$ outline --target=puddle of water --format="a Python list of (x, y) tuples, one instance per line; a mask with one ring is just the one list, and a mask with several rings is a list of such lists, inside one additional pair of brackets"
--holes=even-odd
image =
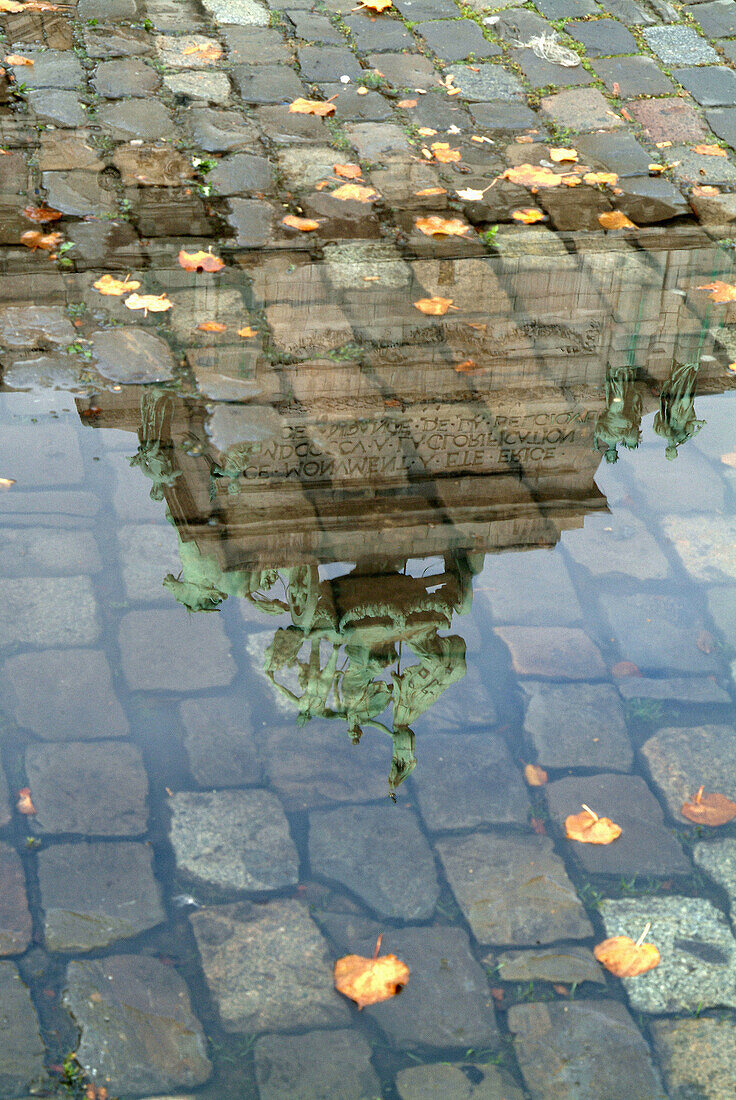
[[(700, 1087), (709, 1097), (734, 1077), (736, 827), (697, 828), (678, 812), (700, 785), (736, 798), (732, 661), (736, 638), (734, 340), (730, 314), (696, 287), (730, 273), (730, 254), (701, 240), (699, 247), (605, 250), (582, 246), (550, 254), (406, 259), (359, 241), (317, 261), (297, 252), (246, 255), (220, 275), (183, 276), (164, 248), (147, 270), (145, 291), (169, 294), (175, 308), (131, 326), (123, 306), (88, 289), (102, 269), (20, 291), (0, 320), (4, 388), (0, 400), (0, 544), (0, 857), (8, 889), (0, 907), (0, 978), (18, 1028), (0, 1039), (0, 1095), (52, 1090), (68, 1051), (110, 1095), (430, 1097), (661, 1097)], [(372, 952), (377, 935), (412, 971), (401, 997), (357, 1012), (331, 986), (335, 958)], [(620, 983), (600, 969), (591, 948), (608, 935), (639, 936), (648, 921), (663, 959), (658, 969)], [(565, 840), (564, 818), (585, 804), (622, 825), (622, 838), (605, 848)], [(423, 316), (412, 303), (427, 296), (453, 300), (443, 318)], [(28, 787), (36, 815), (13, 813), (18, 791)], [(524, 784), (527, 763), (546, 769), (546, 786)], [(204, 320), (227, 326), (220, 334), (197, 330)]]

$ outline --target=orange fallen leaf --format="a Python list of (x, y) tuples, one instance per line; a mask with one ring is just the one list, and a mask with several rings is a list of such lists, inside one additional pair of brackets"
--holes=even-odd
[(290, 113), (298, 113), (315, 115), (321, 117), (326, 117), (335, 113), (335, 105), (331, 102), (311, 100), (304, 98), (298, 98), (291, 103), (288, 109)]
[(704, 794), (704, 787), (701, 786), (691, 801), (686, 801), (681, 808), (681, 815), (694, 823), (716, 827), (728, 823), (736, 817), (736, 803), (724, 795), (717, 793)]
[(692, 195), (699, 197), (710, 197), (719, 195), (719, 190), (717, 187), (710, 185), (697, 185), (692, 188)]
[(257, 331), (250, 326), (245, 326), (237, 331), (237, 335), (243, 338), (251, 338), (257, 336)]
[(565, 985), (561, 983), (553, 983), (552, 989), (560, 996), (569, 996), (569, 988)]
[(550, 147), (550, 160), (555, 163), (572, 162), (577, 162), (579, 157), (577, 150), (570, 148), (554, 148)]
[(516, 220), (525, 224), (532, 224), (544, 220), (545, 214), (541, 211), (534, 208), (522, 208), (512, 212), (512, 217)]
[(0, 490), (6, 491), (16, 484), (16, 480), (8, 478), (0, 477)]
[(184, 250), (180, 250), (178, 257), (178, 261), (181, 267), (185, 270), (191, 272), (201, 271), (209, 273), (217, 273), (225, 267), (224, 261), (210, 252), (206, 252), (202, 250), (193, 253), (189, 253)]
[(462, 158), (459, 150), (450, 148), (449, 143), (439, 142), (435, 142), (430, 147), (435, 159), (440, 163), (452, 163), (459, 162)]
[(660, 961), (660, 952), (654, 944), (642, 942), (651, 926), (648, 922), (639, 940), (635, 941), (626, 936), (619, 936), (606, 939), (594, 947), (594, 956), (608, 971), (618, 977), (632, 977), (646, 972), (656, 967)]
[(433, 136), (437, 134), (437, 130), (429, 127), (423, 127), (418, 129), (417, 133), (421, 136)]
[(726, 150), (715, 144), (701, 144), (694, 147), (693, 151), (701, 155), (721, 157), (726, 157)]
[(93, 288), (104, 295), (111, 296), (120, 296), (131, 291), (139, 289), (141, 285), (140, 281), (132, 280), (128, 276), (123, 280), (117, 279), (109, 274), (104, 274), (93, 284)]
[(616, 678), (637, 677), (643, 676), (640, 670), (633, 662), (627, 661), (621, 661), (613, 665), (611, 671), (612, 675)]
[(369, 94), (369, 89), (365, 87), (362, 86), (357, 89), (357, 93), (356, 94), (360, 96), (364, 96)]
[(616, 173), (610, 172), (588, 172), (583, 175), (583, 181), (591, 186), (598, 185), (607, 185), (612, 186), (617, 183), (619, 177)]
[(548, 774), (541, 766), (534, 764), (526, 764), (523, 772), (525, 780), (529, 786), (536, 787), (544, 786), (548, 780)]
[(23, 815), (35, 815), (37, 812), (31, 799), (30, 788), (25, 787), (18, 791), (18, 800), (16, 804), (16, 810)]
[(505, 990), (500, 987), (490, 987), (490, 992), (496, 1004), (500, 1005), (503, 1003), (505, 995)]
[(418, 191), (414, 193), (416, 197), (429, 197), (447, 194), (446, 189), (441, 187), (430, 187)]
[(319, 229), (320, 223), (317, 219), (305, 218), (294, 215), (286, 215), (282, 220), (281, 224), (289, 228), (295, 229), (301, 232), (309, 232)]
[(622, 834), (622, 828), (606, 817), (600, 817), (583, 803), (583, 809), (581, 813), (569, 815), (565, 821), (566, 838), (583, 843), (602, 845), (610, 844)]
[(219, 60), (223, 54), (223, 49), (217, 43), (206, 43), (187, 47), (183, 52), (184, 56), (197, 55), (200, 59), (210, 61)]
[(436, 216), (429, 216), (416, 219), (415, 224), (416, 228), (425, 235), (434, 237), (455, 236), (463, 236), (469, 231), (470, 227), (459, 219), (447, 219)]
[(369, 202), (378, 197), (378, 193), (374, 188), (354, 183), (348, 183), (340, 186), (331, 192), (332, 197), (336, 198), (342, 201), (356, 201), (365, 203)]
[(196, 330), (204, 332), (221, 333), (226, 331), (227, 327), (224, 323), (213, 321), (205, 321), (197, 325)]
[(531, 135), (520, 135), (515, 138), (516, 143), (523, 144), (529, 144), (533, 143), (534, 139)]
[(63, 217), (62, 212), (54, 209), (42, 203), (40, 206), (27, 206), (22, 211), (23, 216), (29, 220), (39, 224), (43, 224), (58, 221)]
[(397, 107), (405, 109), (410, 109), (416, 107), (418, 102), (416, 99), (405, 99), (397, 102)]
[(10, 54), (3, 59), (5, 63), (12, 66), (32, 66), (36, 63), (30, 58), (20, 55)]
[(620, 211), (612, 211), (608, 212), (604, 212), (598, 215), (598, 222), (605, 230), (613, 230), (629, 228), (636, 228), (636, 224)]
[(570, 175), (566, 175), (561, 177), (561, 183), (568, 187), (574, 187), (579, 186), (582, 182), (579, 176)]
[(452, 306), (453, 300), (438, 296), (420, 299), (413, 303), (418, 310), (427, 315), (438, 316), (443, 316)]
[(454, 365), (454, 369), (456, 373), (473, 375), (474, 374), (481, 373), (489, 368), (479, 368), (475, 360), (469, 358), (461, 362)]
[(529, 818), (529, 822), (535, 834), (543, 836), (547, 835), (545, 823), (542, 819), (533, 816)]
[(736, 301), (736, 285), (728, 284), (723, 281), (717, 280), (712, 283), (699, 286), (695, 289), (711, 291), (710, 297), (712, 301), (720, 303)]
[(14, 0), (0, 0), (0, 12), (9, 13), (17, 13), (22, 12), (27, 9), (25, 5)]
[(344, 164), (336, 164), (333, 169), (336, 175), (342, 178), (356, 180), (361, 178), (362, 172), (360, 165), (352, 163), (348, 163)]
[(126, 307), (131, 310), (142, 310), (146, 313), (151, 312), (164, 312), (172, 308), (173, 304), (164, 293), (160, 295), (141, 295), (134, 293), (127, 298), (124, 303)]
[(549, 188), (559, 186), (561, 182), (560, 175), (548, 168), (530, 164), (524, 164), (507, 169), (499, 178), (530, 188)]
[(360, 1008), (387, 1000), (398, 994), (408, 981), (410, 972), (408, 967), (393, 954), (378, 956), (383, 935), (379, 935), (373, 957), (369, 958), (353, 955), (344, 956), (336, 961), (334, 967), (334, 982), (336, 990), (353, 1000)]
[(361, 0), (361, 6), (376, 13), (380, 13), (393, 7), (392, 0)]
[(38, 249), (46, 251), (53, 252), (64, 240), (63, 234), (59, 232), (44, 234), (38, 230), (29, 230), (21, 234), (20, 243), (26, 247), (34, 251)]

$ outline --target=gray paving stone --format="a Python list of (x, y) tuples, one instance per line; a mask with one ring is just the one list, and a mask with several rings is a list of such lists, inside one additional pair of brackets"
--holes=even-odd
[(693, 849), (693, 857), (696, 865), (706, 872), (725, 892), (729, 898), (730, 908), (733, 924), (733, 915), (736, 911), (736, 838), (724, 838), (704, 841), (696, 844)]
[(246, 902), (200, 909), (189, 916), (201, 958), (207, 984), (225, 1030), (240, 1033), (292, 1031), (296, 1028), (334, 1028), (345, 1026), (350, 1018), (346, 1002), (334, 989), (331, 960), (327, 944), (304, 904), (290, 899), (260, 904)]
[(53, 123), (61, 127), (78, 128), (87, 125), (88, 119), (76, 92), (68, 91), (58, 91), (54, 89), (38, 90), (30, 89), (27, 96), (27, 101), (34, 114), (38, 119)]
[(177, 575), (181, 570), (181, 562), (178, 552), (179, 541), (175, 530), (169, 526), (145, 524), (120, 526), (117, 533), (123, 583), (128, 600), (138, 602), (168, 601), (168, 594), (163, 585), (164, 578), (169, 574)]
[(669, 66), (678, 65), (696, 65), (717, 63), (719, 59), (715, 50), (699, 35), (693, 27), (680, 25), (645, 27), (642, 32), (646, 42), (663, 63)]
[(552, 33), (554, 28), (548, 22), (535, 12), (523, 7), (507, 6), (506, 9), (493, 16), (494, 22), (490, 25), (494, 34), (500, 37), (511, 46), (516, 46), (537, 36)]
[(10, 807), (10, 793), (6, 777), (0, 764), (0, 827), (4, 827), (5, 825), (9, 824), (12, 819)]
[(680, 672), (714, 672), (717, 667), (715, 658), (698, 647), (699, 636), (704, 624), (691, 605), (678, 597), (642, 594), (627, 596), (601, 593), (600, 600), (611, 627), (611, 633), (620, 650), (621, 658), (633, 662), (643, 673), (669, 670)]
[(152, 870), (152, 850), (148, 845), (126, 842), (91, 843), (81, 842), (73, 844), (58, 844), (41, 850), (38, 859), (38, 877), (44, 914), (43, 923), (46, 948), (52, 952), (87, 951), (107, 946), (116, 941), (138, 935), (165, 921), (159, 889)]
[[(375, 912), (385, 916), (407, 920), (427, 920), (434, 911), (439, 891), (432, 854), (412, 811), (404, 806), (385, 803), (378, 806), (361, 806), (311, 812), (309, 822), (309, 858), (313, 874), (341, 883), (360, 898)], [(408, 861), (412, 867), (411, 879), (407, 880), (402, 869)], [(397, 849), (402, 853), (401, 862), (394, 859)]]
[(361, 77), (362, 70), (356, 57), (348, 48), (307, 46), (298, 49), (297, 54), (300, 68), (303, 79), (310, 83), (322, 84), (340, 81), (343, 76), (347, 76), (353, 81), (357, 81)]
[(219, 24), (233, 24), (241, 26), (268, 26), (269, 20), (269, 13), (267, 8), (253, 0), (202, 0), (204, 6)]
[(633, 36), (622, 24), (610, 19), (602, 19), (590, 21), (572, 22), (565, 25), (565, 32), (584, 45), (589, 57), (603, 57), (615, 55), (636, 53), (638, 49), (636, 40)]
[(623, 121), (616, 113), (596, 88), (575, 89), (563, 91), (551, 96), (544, 97), (541, 101), (541, 110), (559, 124), (576, 132), (583, 132), (601, 129), (613, 129), (623, 125)]
[[(394, 113), (391, 103), (379, 93), (373, 92), (363, 95), (359, 94), (361, 86), (351, 85), (323, 84), (321, 87), (326, 98), (336, 97), (334, 101), (336, 109), (334, 117), (336, 121), (361, 122), (376, 122), (390, 119)], [(416, 116), (413, 112), (412, 119), (416, 122)]]
[(733, 1008), (736, 1004), (736, 941), (723, 914), (709, 900), (691, 897), (650, 895), (642, 898), (603, 899), (599, 907), (607, 938), (622, 935), (637, 937), (649, 921), (652, 925), (646, 939), (658, 947), (661, 959), (657, 967), (634, 978), (621, 978), (633, 1010), (653, 1014), (687, 1012), (725, 1005)]
[(576, 141), (575, 146), (586, 164), (590, 163), (593, 168), (602, 168), (616, 171), (620, 178), (639, 175), (648, 173), (648, 167), (652, 160), (652, 154), (637, 141), (632, 134), (625, 132), (580, 135)]
[(527, 824), (530, 807), (525, 786), (504, 742), (499, 738), (485, 734), (433, 734), (428, 732), (421, 735), (421, 762), (411, 779), (421, 814), (428, 828), (433, 831), (474, 827), (480, 824)]
[(345, 38), (333, 24), (324, 16), (305, 11), (290, 11), (286, 18), (293, 27), (297, 37), (316, 45), (345, 45)]
[(709, 613), (717, 628), (723, 636), (730, 649), (736, 648), (736, 588), (732, 587), (717, 586), (706, 590), (706, 596)]
[[(414, 1066), (401, 1070), (396, 1076), (396, 1086), (400, 1100), (523, 1100), (523, 1094), (513, 1082), (507, 1072), (492, 1065), (457, 1066), (444, 1062)], [(472, 1077), (463, 1071), (471, 1068)]]
[(155, 69), (138, 59), (124, 58), (125, 59), (105, 61), (98, 65), (93, 82), (93, 86), (98, 94), (109, 99), (118, 99), (132, 97), (140, 97), (145, 98), (158, 89), (160, 85), (160, 79)]
[(507, 101), (524, 99), (524, 90), (518, 79), (496, 64), (490, 63), (472, 67), (478, 71), (463, 66), (456, 66), (452, 72), (454, 79), (454, 86), (461, 89), (458, 99), (473, 102), (482, 102), (490, 100)]
[(110, 130), (113, 135), (124, 139), (133, 138), (146, 140), (167, 139), (174, 136), (176, 130), (170, 114), (164, 104), (154, 98), (144, 100), (126, 100), (109, 104), (101, 107), (98, 113), (98, 120), (103, 127)]
[(112, 159), (121, 176), (123, 186), (128, 188), (158, 186), (181, 187), (195, 175), (191, 160), (165, 144), (157, 146), (136, 146), (132, 144), (120, 146), (114, 151)]
[(645, 10), (633, 0), (605, 0), (602, 4), (603, 9), (615, 17), (627, 26), (648, 25), (655, 22), (654, 16)]
[(559, 553), (544, 549), (511, 554), (494, 555), (487, 558), (483, 571), (475, 581), (473, 598), (484, 606), (489, 606), (495, 622), (522, 625), (552, 622), (564, 626), (572, 626), (581, 623), (583, 614), (562, 557)]
[(675, 177), (680, 181), (687, 184), (700, 183), (705, 179), (712, 184), (733, 186), (736, 182), (736, 167), (727, 157), (716, 157), (700, 154), (683, 146), (674, 146), (668, 152), (677, 162), (672, 170)]
[(546, 768), (595, 767), (629, 772), (633, 761), (633, 754), (624, 719), (623, 709), (614, 689), (609, 684), (576, 684), (554, 685), (525, 680), (523, 687), (529, 699), (524, 720), (524, 733), (540, 764)]
[(714, 133), (728, 143), (732, 148), (736, 148), (736, 107), (723, 108), (706, 111), (705, 116), (708, 125)]
[(220, 72), (197, 71), (195, 72), (183, 72), (165, 75), (163, 79), (166, 88), (176, 97), (184, 100), (201, 101), (216, 104), (225, 104), (231, 96), (231, 86), (229, 78), (226, 73)]
[(670, 571), (667, 560), (654, 538), (640, 519), (631, 511), (621, 508), (612, 515), (606, 514), (590, 515), (585, 518), (583, 529), (564, 533), (562, 541), (569, 555), (592, 575), (597, 577), (615, 574), (624, 574), (639, 580), (662, 580), (668, 577)]
[(736, 102), (736, 72), (724, 66), (711, 66), (706, 68), (677, 68), (672, 70), (672, 75), (693, 97), (703, 107), (733, 106)]
[(435, 845), (451, 888), (478, 943), (518, 946), (546, 944), (559, 940), (585, 939), (593, 932), (562, 862), (554, 853), (551, 839), (538, 836), (503, 836), (491, 834), (477, 834), (464, 837), (438, 840)]
[(419, 23), (413, 28), (425, 41), (431, 50), (441, 59), (449, 62), (461, 60), (471, 55), (477, 58), (485, 58), (501, 55), (500, 47), (488, 41), (477, 24), (469, 20), (447, 20)]
[(666, 1096), (645, 1040), (622, 1004), (610, 1000), (577, 1000), (573, 1003), (533, 1004), (514, 1005), (508, 1012), (509, 1027), (514, 1037), (514, 1049), (527, 1087), (535, 1100), (576, 1100), (583, 1093), (591, 1100), (606, 1100), (613, 1095), (622, 1100), (665, 1100)]
[(609, 817), (621, 827), (622, 835), (610, 845), (596, 845), (569, 841), (571, 853), (589, 874), (605, 874), (615, 876), (647, 875), (659, 877), (690, 873), (691, 867), (671, 829), (664, 825), (663, 810), (640, 776), (626, 776), (602, 773), (594, 776), (564, 778), (546, 785), (545, 789), (550, 815), (562, 833), (567, 815), (580, 813), (583, 804), (589, 806), (600, 816)]
[[(55, 305), (13, 305), (0, 308), (0, 344), (7, 348), (56, 348), (65, 346), (69, 341), (74, 339), (75, 332), (63, 308)], [(14, 446), (21, 444), (21, 440), (12, 428), (4, 428), (4, 433), (11, 433)], [(38, 449), (39, 432), (35, 432), (34, 449)], [(56, 431), (57, 443), (62, 434)], [(64, 459), (68, 461), (71, 456), (67, 454)], [(27, 443), (25, 450), (29, 449)]]
[(273, 210), (269, 203), (258, 200), (231, 198), (229, 202), (231, 212), (227, 219), (236, 231), (235, 243), (238, 247), (251, 248), (261, 247), (269, 242), (272, 230)]
[(384, 52), (399, 51), (413, 46), (413, 38), (402, 22), (396, 19), (374, 19), (368, 11), (347, 16), (343, 20), (348, 27), (359, 50), (363, 52)]
[[(594, 65), (595, 70), (608, 89), (624, 98), (646, 95), (654, 96), (674, 94), (675, 90), (674, 85), (650, 58), (643, 56), (636, 56), (597, 61)], [(618, 88), (617, 94), (614, 85)]]
[(58, 90), (74, 90), (83, 82), (84, 74), (78, 59), (71, 51), (43, 50), (32, 50), (25, 51), (24, 56), (33, 62), (33, 66), (21, 65), (11, 66), (16, 80), (18, 84), (25, 83), (29, 89), (39, 89), (48, 88)]
[(131, 690), (154, 690), (189, 692), (228, 685), (235, 676), (236, 669), (231, 654), (228, 640), (216, 615), (192, 616), (182, 608), (169, 610), (133, 611), (124, 616), (120, 625), (119, 636), (123, 673)]
[[(287, 146), (317, 143), (324, 144), (330, 136), (322, 119), (315, 116), (290, 113), (287, 106), (258, 107), (254, 113), (255, 119), (268, 140), (279, 146)], [(392, 111), (387, 107), (385, 114), (379, 117), (388, 117)], [(376, 96), (380, 103), (386, 104), (382, 97)], [(371, 99), (370, 95), (362, 98)]]
[(84, 39), (85, 46), (88, 56), (93, 59), (105, 59), (115, 57), (124, 57), (150, 54), (151, 50), (151, 37), (142, 30), (124, 26), (109, 26), (99, 30), (89, 27), (85, 28)]
[(227, 790), (206, 792), (177, 792), (167, 802), (171, 812), (170, 839), (174, 853), (178, 875), (186, 882), (231, 898), (242, 891), (268, 892), (294, 885), (298, 880), (298, 857), (281, 804), (273, 794), (264, 790)]
[[(102, 565), (95, 540), (90, 532), (53, 530), (41, 527), (11, 528), (7, 527), (0, 530), (0, 574), (19, 578), (38, 575), (78, 575), (83, 572), (94, 574), (100, 572)], [(5, 371), (3, 377), (7, 381), (9, 372)]]
[(25, 767), (37, 813), (28, 824), (32, 831), (47, 834), (79, 833), (85, 835), (124, 836), (139, 836), (146, 830), (148, 782), (138, 747), (125, 743), (71, 741), (33, 745), (26, 750)]
[(586, 982), (605, 986), (605, 979), (601, 968), (590, 949), (578, 946), (563, 948), (551, 948), (540, 950), (510, 951), (488, 956), (484, 961), (487, 966), (496, 966), (501, 980), (527, 982), (542, 981), (563, 983), (579, 985)]
[(438, 75), (431, 62), (426, 58), (418, 54), (402, 53), (380, 53), (368, 55), (368, 61), (371, 67), (381, 72), (387, 81), (398, 89), (406, 89), (411, 92), (418, 88), (426, 90), (437, 84), (439, 80)]
[(264, 1035), (256, 1043), (254, 1049), (255, 1071), (261, 1100), (292, 1100), (296, 1096), (317, 1100), (330, 1097), (336, 1100), (357, 1100), (380, 1095), (380, 1082), (370, 1062), (371, 1048), (361, 1035), (349, 1030), (311, 1031), (301, 1036)]
[(503, 626), (496, 628), (495, 633), (509, 648), (513, 668), (517, 675), (557, 679), (576, 680), (600, 679), (607, 674), (600, 652), (585, 632), (576, 628), (546, 627)]
[(692, 677), (653, 679), (641, 677), (632, 677), (625, 679), (617, 680), (617, 687), (623, 698), (629, 700), (660, 700), (668, 702), (731, 704), (731, 696), (719, 686), (713, 677)]
[(617, 199), (616, 206), (638, 225), (647, 225), (689, 215), (690, 211), (689, 205), (679, 190), (666, 179), (646, 176), (624, 178), (620, 182), (622, 193)]
[(680, 559), (685, 570), (695, 581), (716, 583), (736, 580), (736, 550), (734, 546), (736, 535), (736, 519), (722, 516), (694, 516), (690, 517), (674, 516), (663, 518), (662, 525), (674, 551)]
[(644, 744), (641, 750), (655, 786), (667, 804), (674, 819), (681, 824), (685, 820), (680, 813), (681, 805), (695, 794), (700, 786), (704, 785), (706, 792), (720, 792), (732, 798), (736, 798), (736, 762), (732, 754), (733, 731), (729, 725), (704, 725), (684, 728), (669, 727), (661, 729)]
[[(4, 884), (0, 896), (0, 956), (22, 954), (30, 944), (32, 931), (32, 921), (26, 894), (26, 882), (22, 864), (16, 850), (9, 845), (0, 841), (0, 880)], [(2, 1062), (2, 1041), (0, 1041), (0, 1065)], [(0, 1034), (4, 1031), (0, 1022)]]
[(79, 217), (98, 216), (112, 212), (115, 206), (113, 193), (103, 188), (98, 174), (81, 170), (72, 170), (60, 172), (42, 172), (42, 185), (45, 191), (48, 204), (68, 215)]
[(688, 1096), (699, 1096), (707, 1100), (729, 1100), (736, 1084), (736, 1066), (733, 1061), (736, 1047), (736, 1027), (731, 1019), (705, 1018), (653, 1020), (650, 1024), (650, 1031), (669, 1096), (679, 1100), (687, 1100)]
[(221, 32), (227, 46), (229, 60), (234, 64), (261, 65), (269, 65), (290, 62), (291, 55), (284, 42), (282, 33), (275, 28), (248, 26), (227, 25), (221, 28)]
[(158, 35), (155, 39), (156, 50), (163, 64), (169, 67), (180, 69), (208, 69), (214, 63), (207, 56), (208, 50), (215, 50), (221, 47), (217, 39), (197, 34), (179, 36), (167, 35)]
[(225, 195), (235, 195), (241, 193), (266, 191), (272, 185), (272, 171), (267, 158), (241, 153), (219, 159), (216, 167), (208, 175), (208, 181), (217, 193)]
[(264, 65), (260, 66), (248, 65), (236, 65), (233, 70), (244, 103), (256, 105), (279, 104), (289, 104), (295, 99), (304, 95), (303, 85), (294, 71), (285, 65)]
[(110, 668), (102, 651), (89, 649), (46, 649), (41, 653), (26, 653), (10, 657), (2, 667), (3, 704), (19, 726), (32, 730), (37, 736), (48, 741), (83, 741), (127, 736), (128, 724), (120, 703), (114, 692)]
[(158, 336), (143, 328), (134, 326), (127, 326), (100, 331), (92, 335), (92, 350), (95, 366), (99, 373), (113, 382), (124, 384), (137, 384), (170, 381), (173, 377), (174, 359), (167, 343)]
[(411, 109), (411, 120), (416, 126), (436, 129), (440, 134), (451, 129), (452, 134), (456, 135), (458, 130), (467, 131), (475, 131), (475, 126), (466, 106), (449, 101), (443, 92), (418, 97), (417, 108)]
[(95, 600), (90, 580), (87, 576), (63, 578), (35, 578), (32, 587), (19, 590), (17, 581), (0, 579), (0, 648), (18, 644), (41, 648), (61, 646), (86, 646), (94, 644), (99, 634)]
[(578, 18), (588, 15), (596, 15), (600, 12), (593, 0), (538, 0), (536, 5), (545, 17), (551, 20), (571, 19)]
[(200, 700), (196, 699), (187, 700), (180, 705), (180, 714), (184, 732), (183, 740), (192, 775), (199, 786), (207, 788), (217, 787), (224, 788), (259, 784), (264, 774), (246, 698), (239, 696), (215, 696)]
[(452, 0), (397, 0), (394, 6), (403, 18), (409, 22), (420, 22), (424, 20), (450, 18), (457, 17), (458, 10)]
[(470, 112), (477, 125), (486, 129), (506, 131), (524, 130), (536, 127), (544, 126), (544, 122), (527, 107), (520, 104), (514, 104), (499, 102), (471, 103), (469, 107)]
[(701, 27), (707, 36), (711, 38), (728, 38), (736, 36), (736, 6), (732, 0), (713, 0), (713, 2), (699, 3), (688, 9), (689, 13)]
[(82, 20), (93, 19), (109, 21), (124, 20), (134, 17), (137, 13), (136, 0), (79, 0), (77, 11), (78, 17)]
[(531, 49), (514, 49), (510, 51), (510, 58), (519, 66), (533, 88), (547, 88), (551, 86), (583, 86), (591, 83), (593, 78), (582, 65), (571, 67), (561, 66), (545, 59), (536, 56)]
[(210, 1077), (211, 1066), (206, 1054), (206, 1040), (200, 1023), (193, 1013), (186, 985), (173, 967), (154, 958), (119, 955), (106, 958), (71, 962), (67, 968), (64, 1003), (81, 1032), (76, 1057), (90, 1078), (106, 1082), (111, 1092), (138, 1095), (199, 1086)]
[(45, 1082), (46, 1074), (44, 1063), (45, 1052), (38, 1021), (28, 988), (22, 980), (14, 964), (8, 961), (0, 961), (0, 1091), (4, 1096), (13, 1097), (24, 1095)]

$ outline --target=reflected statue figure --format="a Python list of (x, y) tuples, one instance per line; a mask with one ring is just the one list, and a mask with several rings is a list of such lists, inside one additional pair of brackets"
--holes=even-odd
[(694, 402), (699, 363), (692, 364), (673, 365), (669, 378), (663, 387), (660, 396), (660, 408), (654, 419), (654, 431), (666, 440), (665, 454), (668, 460), (676, 460), (679, 447), (698, 433), (706, 422), (695, 417)]
[(139, 466), (143, 472), (153, 483), (150, 493), (151, 500), (160, 501), (164, 499), (164, 489), (173, 486), (182, 473), (174, 467), (174, 457), (173, 442), (165, 441), (166, 425), (170, 419), (174, 403), (173, 397), (165, 391), (155, 386), (144, 391), (141, 400), (141, 426), (139, 430), (139, 447), (137, 453), (129, 459), (130, 466)]
[(635, 386), (636, 368), (629, 367), (621, 368), (609, 367), (606, 374), (605, 385), (606, 408), (599, 416), (595, 427), (594, 444), (596, 451), (603, 452), (606, 462), (611, 463), (618, 461), (618, 444), (622, 445), (628, 449), (636, 449), (641, 439), (642, 398)]

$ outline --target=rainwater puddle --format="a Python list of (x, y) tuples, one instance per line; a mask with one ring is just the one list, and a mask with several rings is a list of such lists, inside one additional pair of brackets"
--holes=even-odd
[[(240, 253), (220, 274), (182, 272), (170, 241), (150, 241), (140, 293), (167, 294), (173, 308), (132, 321), (121, 300), (91, 289), (100, 274), (137, 277), (131, 239), (111, 225), (103, 265), (90, 256), (71, 274), (8, 260), (0, 318), (0, 722), (0, 1097), (83, 1095), (89, 1081), (116, 1097), (256, 1098), (616, 1100), (733, 1095), (736, 1084), (736, 825), (695, 825), (679, 809), (700, 787), (736, 799), (733, 665), (736, 649), (736, 336), (732, 305), (714, 304), (700, 285), (732, 277), (732, 252), (703, 238), (618, 244), (508, 235), (493, 254), (400, 255), (371, 240), (328, 245), (317, 259), (298, 249)], [(383, 947), (411, 969), (401, 995), (359, 1011), (332, 986), (336, 958), (371, 954), (381, 933)], [(644, 975), (617, 980), (597, 963), (592, 948), (609, 936), (639, 938), (647, 925), (662, 962)], [(584, 804), (622, 826), (619, 839), (604, 847), (565, 839), (564, 821)], [(449, 300), (447, 312), (427, 316), (414, 306), (423, 299)], [(547, 773), (542, 787), (524, 782), (529, 763)], [(25, 788), (36, 814), (13, 809)]]

